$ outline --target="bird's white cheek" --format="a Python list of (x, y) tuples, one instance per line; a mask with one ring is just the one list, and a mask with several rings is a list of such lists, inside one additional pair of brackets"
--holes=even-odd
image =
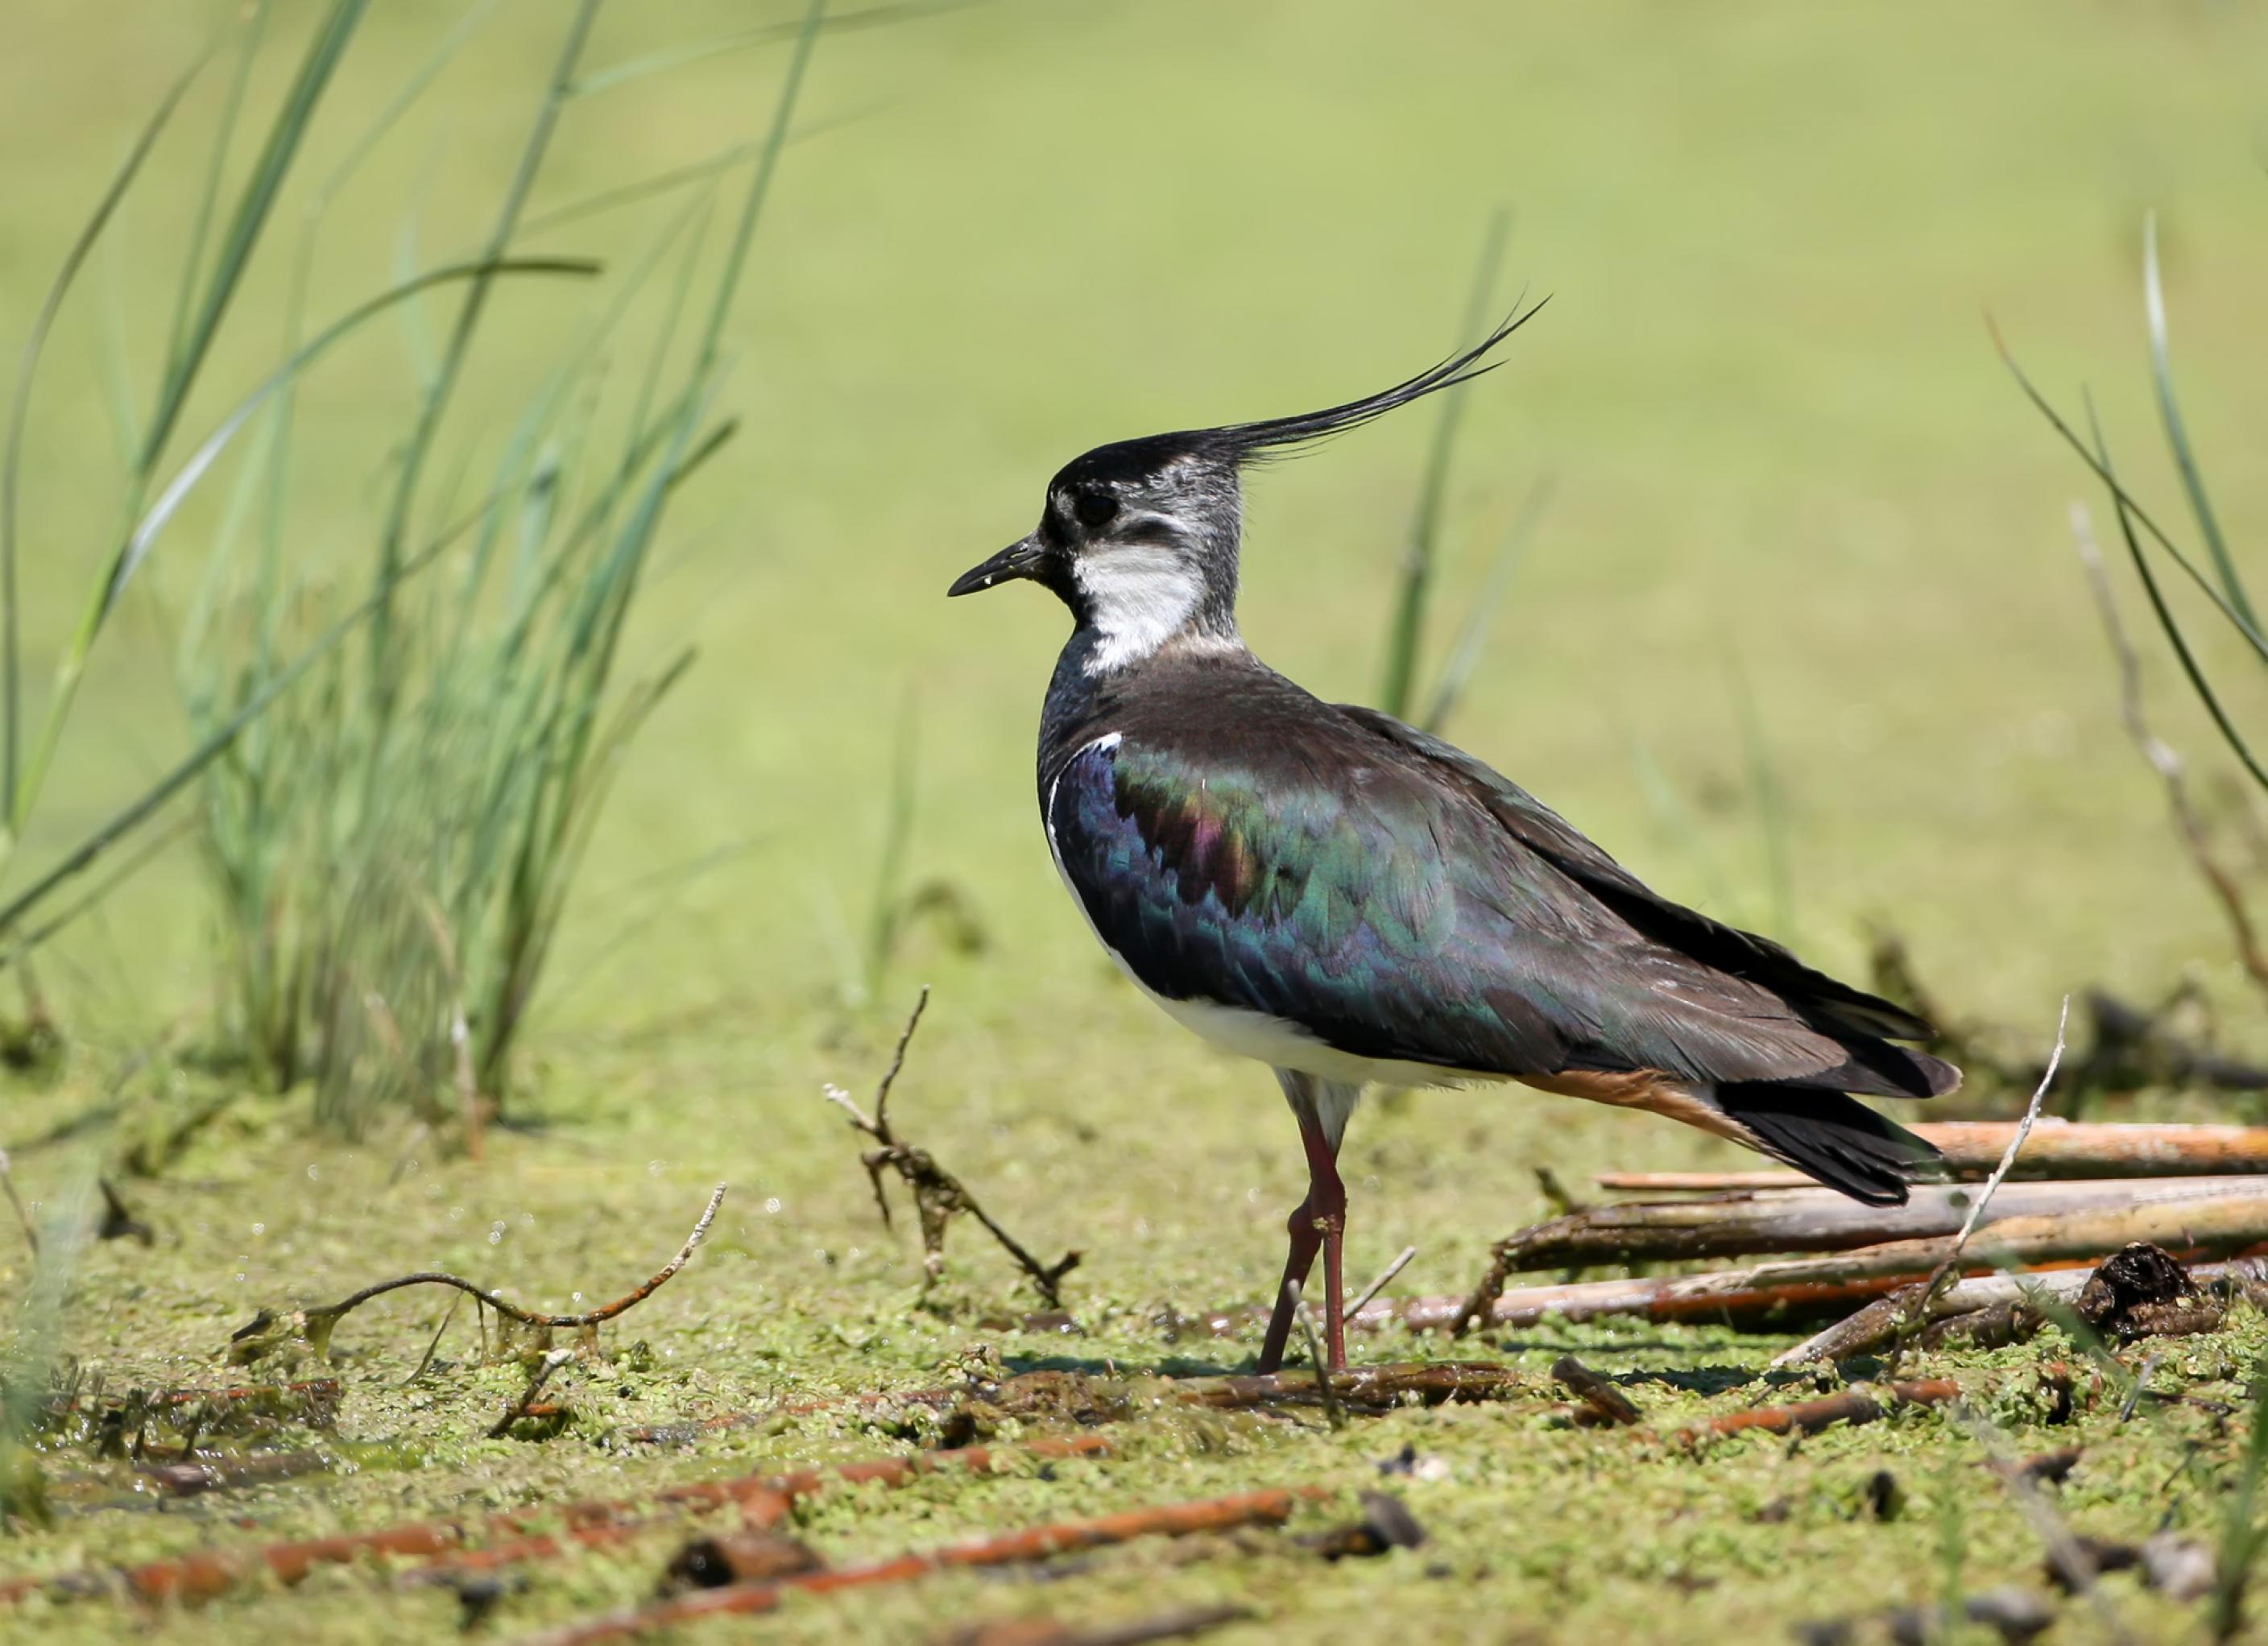
[(1186, 625), (1197, 608), (1203, 592), (1199, 578), (1174, 551), (1160, 547), (1131, 547), (1092, 552), (1074, 562), (1073, 575), (1086, 599), (1101, 643), (1085, 665), (1090, 675), (1110, 672), (1150, 655)]

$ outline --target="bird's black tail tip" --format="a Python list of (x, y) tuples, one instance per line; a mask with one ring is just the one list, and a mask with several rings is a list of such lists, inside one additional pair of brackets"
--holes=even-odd
[(1905, 1204), (1909, 1182), (1931, 1177), (1940, 1155), (1933, 1145), (1848, 1096), (1837, 1093), (1736, 1084), (1718, 1086), (1715, 1095), (1719, 1108), (1754, 1135), (1763, 1150), (1823, 1184), (1866, 1204), (1881, 1206)]

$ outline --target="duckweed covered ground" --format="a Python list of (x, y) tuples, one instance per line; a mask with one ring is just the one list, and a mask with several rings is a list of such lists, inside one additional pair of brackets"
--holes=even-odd
[[(1045, 475), (1087, 445), (1158, 429), (1285, 411), (1395, 379), (1445, 349), (1491, 209), (1517, 212), (1506, 283), (1554, 300), (1471, 400), (1450, 498), (1444, 636), (1539, 475), (1554, 496), (1453, 730), (1663, 889), (1863, 977), (1870, 926), (1909, 938), (1929, 985), (2037, 1052), (2066, 990), (2152, 1000), (2193, 977), (2220, 1015), (2224, 1044), (2268, 1055), (2220, 918), (2120, 726), (2066, 508), (2080, 480), (1992, 358), (1980, 309), (2059, 394), (2086, 378), (2126, 471), (2158, 501), (2176, 496), (2152, 436), (2139, 305), (2139, 222), (2160, 210), (2177, 359), (2215, 500), (2239, 543), (2268, 514), (2268, 458), (2257, 439), (2268, 249), (2256, 138), (2264, 23), (2231, 6), (1043, 5), (1009, 1), (822, 41), (727, 341), (740, 433), (689, 489), (626, 645), (626, 674), (703, 655), (622, 765), (512, 1098), (475, 1162), (446, 1139), (387, 1124), (353, 1145), (320, 1135), (306, 1093), (232, 1087), (202, 1059), (225, 981), (188, 848), (131, 882), (47, 955), (42, 977), (70, 1038), (54, 1077), (0, 1075), (0, 1138), (32, 1200), (51, 1207), (147, 1132), (230, 1099), (155, 1178), (121, 1179), (155, 1237), (90, 1246), (54, 1347), (111, 1391), (240, 1382), (223, 1357), (259, 1309), (331, 1301), (388, 1274), (443, 1267), (566, 1312), (652, 1272), (718, 1181), (733, 1186), (712, 1238), (685, 1272), (562, 1370), (560, 1433), (484, 1438), (526, 1373), (476, 1363), (463, 1309), (413, 1378), (450, 1301), (416, 1290), (369, 1305), (339, 1328), (330, 1370), (344, 1382), (332, 1473), (179, 1502), (136, 1496), (84, 1446), (47, 1459), (58, 1514), (0, 1539), (0, 1574), (58, 1572), (431, 1517), (635, 1494), (789, 1463), (907, 1452), (937, 1439), (928, 1412), (821, 1406), (674, 1446), (618, 1444), (620, 1430), (1049, 1365), (1113, 1379), (1247, 1369), (1257, 1329), (1177, 1339), (1158, 1322), (1265, 1297), (1301, 1185), (1291, 1126), (1264, 1072), (1211, 1057), (1117, 981), (1063, 900), (1030, 812), (1035, 708), (1062, 619), (1030, 590), (947, 607), (957, 571), (1029, 528)], [(2043, 1590), (2040, 1540), (1963, 1427), (1915, 1411), (1798, 1442), (1756, 1436), (1703, 1449), (1554, 1426), (1560, 1353), (1623, 1379), (1654, 1434), (1766, 1396), (1759, 1370), (1786, 1338), (1647, 1326), (1358, 1340), (1363, 1358), (1498, 1358), (1535, 1379), (1535, 1399), (1364, 1418), (1334, 1434), (1313, 1414), (1191, 1416), (1177, 1410), (1114, 1425), (1108, 1459), (813, 1500), (796, 1529), (836, 1561), (1046, 1520), (1268, 1486), (1327, 1493), (1282, 1531), (1083, 1556), (1065, 1575), (944, 1577), (798, 1605), (760, 1627), (782, 1639), (924, 1641), (987, 1620), (1040, 1613), (1086, 1627), (1233, 1599), (1253, 1610), (1223, 1640), (1773, 1640), (1808, 1620), (2019, 1584)], [(1377, 1101), (1349, 1140), (1350, 1269), (1421, 1253), (1396, 1290), (1462, 1290), (1495, 1237), (1543, 1213), (1534, 1166), (1583, 1193), (1590, 1172), (1744, 1164), (1709, 1139), (1521, 1093), (1419, 1093)], [(0, 11), (0, 327), (11, 353), (130, 134), (224, 7), (14, 0)], [(25, 629), (35, 680), (115, 525), (107, 380), (122, 357), (147, 372), (202, 176), (187, 160), (136, 201), (65, 320), (26, 450)], [(1244, 631), (1264, 657), (1319, 691), (1366, 696), (1428, 428), (1389, 421), (1258, 479), (1246, 555)], [(431, 257), (479, 242), (558, 25), (550, 7), (505, 4), (374, 162), (368, 213), (340, 212), (325, 289), (342, 305), (379, 289), (415, 238)], [(1921, 1354), (1903, 1376), (1952, 1375), (1976, 1390), (2019, 1455), (2082, 1448), (2052, 1496), (2076, 1531), (2132, 1541), (2163, 1526), (2216, 1537), (2244, 1419), (2088, 1395), (2049, 1425), (2036, 1392), (2043, 1360), (2078, 1358), (2050, 1338), (1994, 1354)], [(223, 501), (201, 499), (99, 653), (23, 855), (44, 863), (173, 756), (181, 741), (167, 659)], [(1021, 1330), (1029, 1299), (1010, 1266), (963, 1224), (946, 1286), (918, 1303), (918, 1251), (880, 1223), (822, 1082), (862, 1094), (921, 979), (938, 989), (894, 1105), (909, 1136), (938, 1152), (1035, 1251), (1085, 1253), (1067, 1297), (1079, 1335)], [(33, 1598), (0, 1619), (28, 1640), (442, 1637), (460, 1603), (376, 1567), (144, 1620), (111, 1601)], [(582, 105), (563, 127), (545, 208), (745, 139), (780, 67), (762, 50), (703, 58)], [(417, 348), (373, 331), (306, 389), (298, 537), (311, 577), (353, 575)], [(918, 926), (862, 1001), (861, 943), (893, 786), (891, 746), (910, 697), (916, 820), (906, 881), (945, 880), (984, 940), (968, 952)], [(501, 1639), (649, 1594), (679, 1533), (523, 1569), (482, 1628)], [(456, 12), (374, 6), (309, 175), (423, 62)], [(2136, 1348), (2152, 1387), (2241, 1406), (2267, 1330), (2240, 1310), (2220, 1335)], [(750, 25), (752, 8), (721, 1), (606, 11), (593, 61), (625, 60)], [(1428, 1533), (1422, 1547), (1326, 1565), (1296, 1542), (1387, 1485)], [(549, 332), (502, 326), (467, 399), (476, 445), (549, 363)], [(2135, 1639), (2200, 1639), (2202, 1610), (2144, 1592), (2130, 1574), (2106, 1584)], [(2202, 761), (2211, 738), (2161, 657), (2146, 659), (2159, 727)], [(184, 425), (203, 429), (273, 364), (261, 324)], [(1730, 658), (1752, 694), (1784, 825), (1784, 899)], [(532, 249), (621, 259), (652, 222), (597, 218)], [(25, 1254), (0, 1225), (0, 1299), (27, 1319)], [(2134, 1112), (2220, 1118), (2237, 1109), (2148, 1093)], [(2057, 1640), (2104, 1634), (2087, 1608), (2066, 1606)], [(1876, 1474), (1896, 1482), (1895, 1517), (1865, 1509)]]
[[(762, 1627), (783, 1638), (908, 1640), (1027, 1613), (1095, 1626), (1228, 1599), (1254, 1613), (1219, 1638), (1557, 1640), (1722, 1638), (2020, 1584), (2046, 1593), (2042, 1545), (1971, 1432), (1940, 1410), (1795, 1439), (1756, 1435), (1680, 1447), (1668, 1437), (1703, 1417), (1819, 1392), (1815, 1378), (1761, 1370), (1785, 1337), (1632, 1325), (1491, 1332), (1462, 1345), (1395, 1333), (1358, 1339), (1359, 1358), (1501, 1360), (1532, 1383), (1518, 1398), (1354, 1418), (1335, 1433), (1314, 1409), (1198, 1414), (1156, 1398), (1168, 1379), (1248, 1369), (1257, 1329), (1227, 1341), (1174, 1332), (1170, 1315), (1256, 1297), (1288, 1184), (1284, 1163), (1202, 1146), (1180, 1160), (1194, 1181), (1248, 1176), (1260, 1197), (1204, 1220), (1144, 1219), (1108, 1188), (1119, 1143), (1072, 1132), (1015, 1172), (987, 1127), (939, 1111), (950, 1014), (899, 1091), (901, 1122), (994, 1194), (998, 1211), (1034, 1244), (1080, 1243), (1089, 1254), (1068, 1287), (1081, 1331), (1022, 1330), (1025, 1299), (1005, 1262), (959, 1224), (947, 1286), (916, 1307), (914, 1251), (878, 1227), (848, 1135), (810, 1093), (817, 1132), (794, 1157), (736, 1182), (710, 1243), (671, 1284), (598, 1335), (599, 1356), (563, 1366), (547, 1392), (571, 1412), (558, 1432), (484, 1437), (526, 1380), (521, 1364), (480, 1365), (471, 1310), (460, 1309), (424, 1375), (413, 1378), (450, 1296), (420, 1290), (372, 1302), (338, 1326), (328, 1370), (342, 1381), (332, 1473), (160, 1502), (81, 1445), (50, 1457), (55, 1521), (9, 1540), (9, 1572), (62, 1572), (435, 1517), (462, 1519), (809, 1463), (908, 1453), (948, 1439), (932, 1405), (829, 1401), (1056, 1368), (1132, 1399), (1138, 1415), (1108, 1425), (1110, 1457), (824, 1492), (798, 1507), (792, 1530), (838, 1564), (1012, 1528), (1263, 1488), (1322, 1488), (1288, 1527), (1130, 1546), (1066, 1560), (1064, 1575), (958, 1575), (793, 1604)], [(256, 1307), (329, 1301), (399, 1267), (434, 1265), (476, 1277), (527, 1306), (564, 1312), (615, 1296), (660, 1262), (699, 1209), (718, 1153), (684, 1125), (644, 1128), (658, 1152), (632, 1163), (587, 1144), (608, 1122), (613, 1093), (530, 1135), (498, 1135), (485, 1164), (309, 1145), (278, 1121), (263, 1135), (216, 1135), (170, 1178), (129, 1189), (159, 1242), (92, 1246), (64, 1339), (115, 1391), (324, 1374), (285, 1354), (236, 1368), (222, 1354)], [(2248, 1426), (2203, 1406), (2144, 1400), (2126, 1420), (2073, 1347), (2053, 1334), (2024, 1347), (1909, 1356), (1901, 1378), (1956, 1377), (2020, 1458), (2078, 1445), (2081, 1461), (2052, 1498), (2076, 1532), (2129, 1543), (2167, 1526), (2216, 1542)], [(196, 1642), (276, 1633), (348, 1641), (434, 1636), (459, 1627), (458, 1597), (372, 1562), (155, 1617), (166, 1637)], [(647, 1597), (696, 1517), (616, 1547), (514, 1567), (484, 1626), (499, 1638)], [(2124, 1354), (2154, 1389), (2238, 1407), (2268, 1327), (2243, 1308), (2219, 1336), (2142, 1343)], [(1423, 1547), (1328, 1565), (1297, 1540), (1357, 1517), (1359, 1491), (1397, 1492), (1428, 1533)], [(1622, 1383), (1646, 1418), (1641, 1432), (1569, 1429), (1549, 1365), (1568, 1351)], [(36, 1598), (13, 1608), (18, 1639), (109, 1638), (130, 1614), (117, 1601)], [(2201, 1612), (2108, 1578), (2115, 1610), (2138, 1639), (2197, 1637)], [(1432, 1122), (1418, 1100), (1374, 1116), (1355, 1153), (1366, 1172), (1388, 1165)], [(1432, 1239), (1408, 1277), (1422, 1290), (1462, 1283), (1473, 1255)], [(630, 1443), (623, 1431), (742, 1412), (760, 1418), (675, 1444)], [(1087, 1431), (1075, 1422), (995, 1417), (978, 1407), (980, 1440)], [(1365, 1259), (1413, 1226), (1391, 1194), (1374, 1191)], [(2063, 1422), (2043, 1364), (2079, 1365), (2077, 1409)], [(2072, 1607), (2057, 1639), (2094, 1639), (2101, 1624)], [(835, 1054), (851, 1077), (884, 1048), (846, 1046)], [(1896, 1481), (1889, 1519), (1877, 1511), (1880, 1472)]]

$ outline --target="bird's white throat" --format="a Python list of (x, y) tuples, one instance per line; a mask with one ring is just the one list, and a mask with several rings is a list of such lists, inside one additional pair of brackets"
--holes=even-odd
[(1179, 554), (1161, 546), (1134, 544), (1098, 548), (1076, 559), (1072, 574), (1085, 597), (1091, 625), (1101, 637), (1083, 666), (1089, 677), (1110, 672), (1151, 656), (1189, 623), (1204, 595), (1200, 575)]

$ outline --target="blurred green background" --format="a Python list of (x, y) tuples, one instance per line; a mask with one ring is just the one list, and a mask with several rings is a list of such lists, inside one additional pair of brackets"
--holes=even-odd
[[(2065, 993), (2098, 984), (2142, 1003), (2193, 976), (2220, 1007), (2225, 1038), (2268, 1053), (2220, 915), (2179, 852), (2162, 793), (2119, 726), (2115, 676), (2073, 547), (2068, 510), (2095, 489), (1995, 357), (1986, 317), (2068, 408), (2090, 384), (2132, 484), (2169, 523), (2183, 518), (2150, 397), (2141, 299), (2142, 223), (2157, 212), (2183, 401), (2224, 523), (2247, 565), (2268, 498), (2268, 24), (2242, 4), (1348, 4), (1342, 0), (880, 6), (819, 45), (725, 341), (732, 371), (713, 411), (741, 421), (675, 502), (631, 620), (617, 684), (697, 645), (693, 671), (630, 746), (585, 863), (511, 1096), (484, 1159), (407, 1122), (348, 1145), (240, 1068), (200, 1062), (230, 985), (211, 897), (186, 838), (76, 925), (41, 958), (67, 1044), (62, 1076), (8, 1079), (17, 1178), (51, 1229), (141, 1128), (199, 1121), (133, 1202), (162, 1232), (47, 1263), (57, 1348), (126, 1387), (211, 1381), (224, 1332), (254, 1310), (445, 1266), (563, 1309), (676, 1238), (718, 1176), (733, 1194), (682, 1279), (640, 1310), (645, 1370), (566, 1373), (585, 1432), (547, 1448), (478, 1438), (521, 1374), (475, 1364), (461, 1321), (431, 1382), (409, 1390), (442, 1305), (350, 1326), (355, 1431), (428, 1447), (415, 1473), (373, 1469), (277, 1499), (296, 1531), (617, 1490), (605, 1426), (747, 1408), (776, 1392), (922, 1387), (978, 1363), (1250, 1364), (1244, 1343), (1160, 1329), (1185, 1312), (1267, 1296), (1302, 1174), (1292, 1128), (1264, 1073), (1191, 1040), (1129, 989), (1057, 885), (1035, 817), (1031, 756), (1064, 614), (1029, 588), (948, 605), (946, 583), (1035, 519), (1059, 465), (1098, 443), (1305, 409), (1395, 381), (1447, 354), (1488, 222), (1513, 214), (1500, 298), (1550, 302), (1468, 398), (1428, 652), (1438, 662), (1508, 527), (1541, 481), (1552, 494), (1450, 728), (1663, 890), (1864, 981), (1870, 928), (1903, 933), (1923, 977), (1955, 1015), (2005, 1025), (2036, 1052)], [(1733, 1483), (1626, 1452), (1602, 1475), (1583, 1434), (1545, 1437), (1532, 1406), (1410, 1415), (1417, 1441), (1458, 1451), (1425, 1522), (1472, 1584), (1408, 1585), (1394, 1602), (1464, 1608), (1467, 1635), (1501, 1640), (1506, 1617), (1571, 1639), (1657, 1636), (1660, 1578), (1706, 1608), (1697, 1635), (1776, 1628), (1894, 1571), (1884, 1596), (1934, 1598), (1931, 1512), (1892, 1533), (1851, 1506), (1879, 1445), (1918, 1454), (1948, 1432), (1917, 1422), (1823, 1437), (1783, 1518), (1793, 1453), (1757, 1448)], [(556, 0), (372, 5), (295, 165), (177, 451), (273, 368), (312, 190), (451, 31), (479, 26), (330, 205), (313, 267), (311, 314), (339, 312), (482, 244), (571, 15)], [(605, 261), (597, 288), (500, 281), (435, 450), (435, 494), (478, 495), (541, 378), (593, 323), (686, 196), (549, 226), (563, 209), (760, 137), (771, 117), (799, 7), (679, 0), (603, 8), (516, 247)], [(32, 402), (23, 504), (26, 672), (34, 708), (89, 582), (122, 533), (120, 385), (145, 404), (162, 358), (232, 57), (217, 58), (187, 101), (62, 313)], [(244, 12), (185, 0), (0, 3), (0, 340), (22, 339), (42, 293), (164, 88)], [(1514, 1091), (1427, 1094), (1366, 1111), (1350, 1133), (1351, 1275), (1373, 1275), (1394, 1251), (1422, 1254), (1398, 1285), (1462, 1294), (1492, 1240), (1547, 1203), (1529, 1168), (1748, 1166), (1730, 1146), (1678, 1128)], [(1327, 696), (1366, 698), (1380, 682), (1387, 620), (1432, 428), (1430, 408), (1383, 423), (1254, 477), (1242, 628), (1269, 662)], [(175, 652), (246, 452), (182, 511), (102, 637), (24, 852), (18, 886), (182, 753)], [(312, 609), (366, 588), (377, 524), (455, 293), (365, 328), (299, 387), (285, 541)], [(1036, 1252), (1085, 1248), (1066, 1294), (1079, 1341), (1003, 1318), (1020, 1283), (996, 1251), (956, 1230), (949, 1287), (919, 1311), (911, 1234), (880, 1227), (827, 1080), (865, 1093), (919, 981), (936, 986), (898, 1119)], [(2087, 1526), (2142, 1536), (2198, 1447), (2124, 1425)], [(1226, 1489), (1249, 1473), (1244, 1444), (1034, 1484), (1027, 1518), (1114, 1494)], [(2202, 787), (2228, 763), (2154, 635), (2126, 567), (2114, 571), (2160, 729), (2196, 761)], [(1762, 1341), (1712, 1328), (1611, 1328), (1585, 1355), (1666, 1354), (1689, 1410)], [(1271, 1568), (1256, 1640), (1295, 1615), (1316, 1640), (1368, 1627), (1349, 1568)], [(909, 893), (939, 884), (984, 940), (972, 951), (928, 920), (902, 932), (877, 988), (863, 958), (885, 863)], [(1375, 1485), (1377, 1429), (1284, 1427), (1266, 1468)], [(277, 0), (253, 58), (240, 173), (320, 9)], [(455, 1626), (439, 1588), (334, 1608), (328, 1633), (401, 1639)], [(652, 1592), (636, 1563), (586, 1565), (528, 1604), (556, 1616)], [(2234, 711), (2268, 726), (2268, 696), (2186, 589), (2176, 593)], [(697, 1466), (878, 1443), (814, 1425), (740, 1429)], [(1972, 1539), (1980, 1579), (2036, 1573), (2034, 1535), (2003, 1500)], [(158, 1514), (107, 1521), (101, 1559), (174, 1552), (217, 1523)], [(290, 1595), (180, 1623), (217, 1639), (313, 1627)], [(1364, 1339), (1360, 1356), (1501, 1353), (1540, 1374), (1552, 1345)], [(651, 305), (609, 346), (611, 386), (635, 378)], [(703, 41), (749, 34), (610, 88), (613, 70)], [(934, 1537), (879, 1517), (837, 1529), (879, 1547)], [(55, 1638), (92, 1637), (110, 1614), (57, 1608)], [(27, 1559), (76, 1563), (85, 1522)], [(1005, 1511), (973, 1492), (952, 1514), (983, 1527)], [(1155, 1605), (1138, 1567), (1114, 1606)]]
[[(556, 1050), (686, 1019), (725, 1040), (805, 1020), (856, 967), (903, 702), (915, 704), (919, 782), (907, 875), (955, 883), (991, 939), (973, 959), (914, 934), (891, 981), (936, 980), (954, 1018), (989, 1026), (1003, 1079), (1037, 1077), (1069, 1044), (1106, 1047), (1081, 1086), (1214, 1080), (1207, 1061), (1116, 982), (1049, 873), (1029, 796), (1035, 710), (1064, 617), (1032, 591), (946, 606), (947, 578), (1028, 526), (1052, 468), (1103, 439), (1309, 407), (1397, 378), (1447, 349), (1488, 213), (1513, 209), (1506, 283), (1552, 299), (1472, 398), (1451, 500), (1437, 655), (1508, 519), (1539, 475), (1557, 488), (1454, 732), (1667, 890), (1755, 923), (1771, 917), (1733, 670), (1747, 674), (1787, 806), (1793, 939), (1830, 968), (1860, 968), (1868, 921), (1897, 928), (1944, 998), (1985, 1018), (2044, 1025), (2061, 991), (2095, 981), (2146, 998), (2193, 963), (2237, 1003), (2216, 913), (2169, 844), (2161, 795), (2117, 730), (2111, 679), (2065, 520), (2085, 477), (2021, 400), (1991, 350), (1986, 313), (2054, 393), (2091, 381), (2139, 490), (2177, 514), (2147, 398), (2138, 275), (2142, 213), (2160, 211), (2185, 403), (2238, 541), (2268, 504), (2257, 440), (2268, 200), (2258, 97), (2268, 27), (2254, 7), (1044, 4), (1001, 1), (825, 37), (728, 336), (740, 436), (683, 496), (630, 642), (630, 667), (697, 642), (696, 671), (635, 746), (595, 848), (538, 1042)], [(10, 0), (0, 31), (0, 316), (20, 335), (67, 242), (151, 103), (226, 11), (199, 5)], [(106, 373), (150, 371), (202, 159), (194, 138), (161, 153), (65, 315), (33, 408), (26, 507), (32, 679), (114, 523)], [(1252, 484), (1243, 626), (1263, 657), (1326, 695), (1367, 695), (1431, 422), (1419, 412), (1268, 473)], [(476, 245), (556, 43), (558, 7), (500, 5), (334, 209), (317, 271), (320, 313)], [(29, 856), (36, 863), (182, 746), (166, 649), (222, 505), (215, 484), (176, 526), (123, 628), (107, 636)], [(661, 171), (762, 131), (785, 59), (782, 41), (704, 58), (571, 105), (534, 210)], [(361, 566), (414, 389), (409, 333), (380, 324), (308, 378), (293, 525), (309, 568)], [(86, 1025), (130, 1039), (208, 997), (210, 934), (192, 877), (168, 863), (70, 937), (54, 987)], [(444, 451), (493, 453), (507, 412), (600, 295), (526, 283), (501, 290)], [(461, 13), (396, 0), (367, 19), (294, 180), (302, 190)], [(603, 13), (589, 69), (795, 15), (785, 7), (684, 4)], [(200, 432), (276, 358), (262, 315), (287, 259), (256, 274), (188, 428)], [(536, 234), (525, 247), (620, 259), (652, 234), (666, 201)], [(254, 85), (272, 98), (312, 11), (283, 6)], [(2195, 754), (2211, 747), (2153, 647), (2159, 720)], [(1682, 828), (1646, 797), (1649, 757), (1692, 812)], [(216, 76), (186, 106), (184, 132), (210, 128)]]

